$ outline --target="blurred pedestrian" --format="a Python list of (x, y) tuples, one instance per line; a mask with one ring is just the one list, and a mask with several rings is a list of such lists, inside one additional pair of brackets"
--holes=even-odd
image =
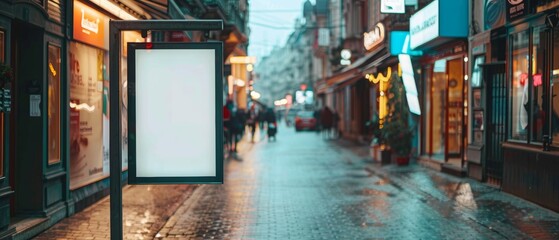
[(246, 123), (251, 133), (251, 142), (254, 142), (254, 137), (256, 128), (256, 124), (258, 119), (258, 113), (254, 104), (250, 107), (250, 109), (247, 113)]
[(320, 117), (320, 110), (319, 108), (317, 109), (313, 112), (313, 116), (315, 120), (316, 124), (315, 129), (318, 135), (320, 133), (322, 126), (321, 128)]
[(241, 109), (241, 111), (237, 111), (233, 112), (230, 119), (230, 123), (231, 129), (230, 128), (231, 136), (230, 142), (231, 146), (230, 151), (236, 153), (238, 149), (238, 142), (242, 135), (244, 129), (243, 118), (244, 113)]
[(333, 118), (332, 133), (334, 138), (339, 138), (340, 134), (339, 129), (339, 123), (340, 117), (337, 111), (333, 111), (333, 115), (332, 113)]
[(227, 100), (225, 105), (223, 107), (223, 127), (225, 144), (229, 151), (232, 151), (231, 141), (232, 139), (232, 131), (231, 120), (233, 108), (233, 103), (231, 100)]
[(274, 141), (276, 141), (277, 125), (276, 119), (276, 115), (273, 109), (272, 108), (268, 108), (267, 112), (266, 110), (265, 120), (267, 124), (267, 129), (268, 141), (270, 141), (273, 137)]
[(325, 135), (328, 139), (330, 137), (330, 133), (333, 123), (333, 114), (329, 107), (327, 106), (325, 106), (322, 110), (320, 114), (320, 122), (322, 130), (323, 136)]
[(258, 124), (260, 128), (261, 131), (263, 129), (265, 124), (264, 125), (266, 118), (265, 120), (266, 114), (266, 108), (265, 110), (263, 106), (258, 112)]

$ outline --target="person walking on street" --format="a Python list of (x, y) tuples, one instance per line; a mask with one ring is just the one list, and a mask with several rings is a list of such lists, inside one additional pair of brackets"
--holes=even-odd
[(247, 124), (251, 133), (251, 142), (254, 142), (254, 137), (256, 129), (256, 123), (258, 119), (258, 113), (254, 104), (250, 107), (250, 109), (247, 114), (246, 124)]
[(340, 134), (338, 133), (340, 133), (338, 129), (339, 129), (339, 123), (340, 117), (337, 111), (334, 111), (332, 114), (332, 120), (333, 118), (332, 127), (332, 133), (334, 138), (339, 138)]
[(318, 135), (320, 132), (322, 127), (321, 126), (320, 117), (320, 113), (321, 113), (320, 109), (317, 109), (313, 112), (313, 116), (315, 120), (316, 124), (315, 129)]
[(321, 112), (320, 114), (321, 128), (322, 126), (323, 135), (324, 137), (324, 133), (328, 139), (330, 137), (330, 133), (333, 123), (333, 114), (329, 107), (327, 106), (325, 106)]
[(231, 153), (232, 149), (231, 143), (232, 137), (232, 129), (231, 120), (233, 108), (233, 103), (231, 100), (227, 100), (227, 101), (223, 108), (223, 119), (224, 135), (225, 143), (227, 148)]
[(266, 112), (267, 111), (263, 108), (258, 111), (258, 124), (260, 128), (261, 131), (263, 129), (265, 124), (263, 123), (267, 120), (265, 118)]
[(268, 108), (268, 109), (265, 115), (265, 120), (267, 124), (267, 129), (268, 141), (269, 141), (273, 138), (275, 142), (276, 140), (277, 127), (276, 116), (274, 111), (272, 108)]

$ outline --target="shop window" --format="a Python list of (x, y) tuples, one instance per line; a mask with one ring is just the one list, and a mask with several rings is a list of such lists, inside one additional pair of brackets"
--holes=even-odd
[(5, 32), (1, 30), (0, 31), (0, 63), (4, 64), (5, 62)]
[(432, 153), (431, 144), (430, 144), (432, 136), (432, 120), (431, 109), (432, 109), (431, 105), (432, 99), (431, 101), (432, 82), (430, 81), (431, 77), (431, 66), (422, 70), (423, 75), (421, 81), (425, 83), (423, 91), (425, 93), (423, 96), (425, 104), (425, 115), (426, 119), (425, 120), (426, 124), (423, 124), (424, 128), (423, 132), (423, 153), (430, 155)]
[(544, 86), (543, 82), (544, 54), (545, 48), (540, 40), (541, 39), (542, 27), (533, 29), (532, 40), (532, 59), (530, 84), (532, 89), (530, 102), (532, 103), (530, 111), (531, 121), (530, 120), (532, 127), (530, 128), (531, 134), (530, 134), (532, 142), (543, 142), (545, 117), (544, 106)]
[(529, 113), (530, 109), (529, 92), (529, 31), (524, 31), (518, 33), (512, 34), (511, 39), (512, 52), (511, 57), (512, 68), (511, 79), (511, 91), (512, 100), (511, 111), (512, 115), (511, 120), (511, 132), (510, 139), (527, 142), (527, 132), (529, 128)]
[(473, 87), (481, 87), (482, 75), (482, 69), (480, 65), (481, 63), (482, 65), (485, 61), (485, 56), (481, 55), (479, 55), (474, 58), (473, 71), (472, 70), (471, 85)]
[(551, 79), (551, 98), (550, 96), (551, 101), (552, 111), (551, 118), (551, 122), (552, 144), (559, 147), (559, 29), (555, 28), (553, 35), (553, 50), (554, 48), (553, 57), (553, 61)]
[(48, 64), (47, 68), (48, 82), (48, 100), (47, 98), (48, 107), (48, 165), (60, 162), (61, 151), (60, 140), (61, 135), (60, 120), (60, 68), (61, 64), (60, 51), (60, 47), (52, 45), (48, 45)]
[[(4, 112), (0, 112), (0, 176), (4, 176)], [(5, 32), (1, 30), (0, 31), (0, 64), (5, 64), (5, 46), (6, 48), (5, 39)]]

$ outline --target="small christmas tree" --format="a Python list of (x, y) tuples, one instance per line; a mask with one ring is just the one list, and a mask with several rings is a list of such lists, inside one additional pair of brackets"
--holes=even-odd
[(412, 132), (409, 128), (408, 124), (409, 112), (404, 87), (401, 78), (396, 74), (394, 74), (389, 82), (390, 84), (387, 90), (388, 105), (387, 107), (388, 115), (386, 116), (382, 130), (384, 139), (392, 151), (394, 153), (399, 156), (409, 156), (411, 149), (411, 142)]

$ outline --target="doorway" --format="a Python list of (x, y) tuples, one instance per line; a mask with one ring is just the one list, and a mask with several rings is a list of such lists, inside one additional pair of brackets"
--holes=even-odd
[(44, 30), (33, 25), (14, 19), (13, 23), (12, 46), (12, 63), (14, 63), (14, 71), (15, 79), (12, 89), (13, 106), (10, 121), (10, 180), (11, 188), (15, 191), (10, 200), (11, 216), (29, 216), (34, 215), (41, 211), (43, 205), (42, 196), (42, 174), (43, 170), (42, 153), (42, 115), (41, 106), (45, 103), (39, 103), (39, 116), (30, 113), (31, 95), (39, 96), (41, 100), (42, 92), (43, 72)]
[(457, 166), (462, 168), (463, 163), (465, 144), (465, 129), (466, 123), (464, 115), (464, 96), (467, 96), (464, 80), (464, 64), (462, 56), (452, 58), (436, 60), (432, 68), (431, 75), (425, 73), (427, 94), (426, 103), (426, 118), (423, 137), (425, 140), (424, 151), (432, 159)]
[(501, 143), (506, 140), (507, 107), (508, 93), (506, 85), (505, 70), (505, 62), (500, 62), (502, 63), (484, 65), (484, 76), (486, 88), (485, 101), (487, 104), (486, 144), (485, 173), (485, 181), (494, 185), (500, 186), (503, 173), (503, 159), (501, 147)]

